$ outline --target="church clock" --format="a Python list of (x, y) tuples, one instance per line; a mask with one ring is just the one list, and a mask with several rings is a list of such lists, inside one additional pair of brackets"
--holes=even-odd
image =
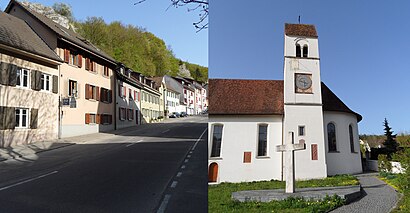
[(295, 82), (296, 92), (299, 93), (312, 93), (312, 84), (311, 75), (309, 74), (295, 74)]

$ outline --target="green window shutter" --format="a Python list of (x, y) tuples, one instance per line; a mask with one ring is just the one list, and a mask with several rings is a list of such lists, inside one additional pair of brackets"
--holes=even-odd
[(4, 114), (4, 128), (7, 129), (14, 129), (16, 124), (15, 111), (15, 107), (5, 107)]
[(0, 130), (4, 130), (5, 128), (4, 129), (5, 125), (3, 124), (5, 124), (4, 119), (4, 115), (5, 107), (1, 106), (0, 107)]
[(16, 65), (10, 64), (9, 63), (8, 70), (9, 76), (9, 80), (8, 85), (11, 86), (16, 86), (17, 82), (17, 71), (18, 67)]
[(38, 121), (38, 109), (31, 108), (33, 109), (31, 109), (30, 118), (30, 128), (33, 129), (37, 129)]
[(8, 63), (0, 62), (0, 84), (4, 85), (8, 85), (9, 81), (9, 75), (8, 68), (9, 64)]
[(58, 92), (58, 76), (54, 75), (53, 76), (53, 85), (52, 92), (55, 94), (59, 93)]

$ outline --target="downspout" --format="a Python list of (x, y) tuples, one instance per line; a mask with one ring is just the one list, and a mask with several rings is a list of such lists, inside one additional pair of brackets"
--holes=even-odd
[(62, 131), (62, 114), (61, 91), (61, 72), (60, 65), (57, 65), (58, 69), (58, 78), (59, 82), (58, 87), (58, 112), (58, 139), (61, 139)]
[(114, 123), (114, 130), (117, 130), (117, 103), (118, 105), (117, 100), (117, 87), (118, 81), (116, 77), (117, 73), (115, 72), (118, 70), (115, 70), (114, 75), (114, 87), (113, 91), (114, 101), (114, 113), (113, 117)]
[[(285, 180), (284, 179), (284, 169), (283, 165), (284, 159), (284, 152), (281, 152), (281, 181)], [(284, 136), (285, 134), (284, 135), (285, 128), (284, 130), (285, 126), (285, 112), (282, 117), (282, 145), (284, 145)]]

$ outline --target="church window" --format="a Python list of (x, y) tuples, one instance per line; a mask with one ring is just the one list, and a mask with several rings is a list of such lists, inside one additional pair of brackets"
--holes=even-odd
[(219, 124), (217, 124), (213, 126), (213, 130), (212, 143), (211, 157), (220, 157), (221, 150), (221, 146), (222, 136), (223, 125)]
[(301, 57), (301, 46), (298, 44), (296, 44), (296, 57)]
[(304, 136), (305, 134), (305, 126), (299, 126), (298, 129), (298, 135), (300, 136)]
[(308, 57), (308, 47), (309, 46), (305, 45), (303, 47), (303, 57)]
[(329, 151), (330, 152), (335, 152), (337, 151), (336, 146), (336, 129), (334, 124), (333, 123), (329, 123), (327, 126), (328, 141)]
[(355, 152), (354, 147), (354, 141), (353, 132), (353, 128), (351, 124), (349, 126), (349, 134), (350, 144), (351, 152), (353, 153)]
[(264, 124), (260, 124), (258, 130), (259, 128), (258, 143), (258, 156), (267, 156), (267, 129), (268, 125)]

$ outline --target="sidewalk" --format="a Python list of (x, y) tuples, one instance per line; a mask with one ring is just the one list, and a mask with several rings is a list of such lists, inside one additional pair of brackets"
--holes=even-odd
[[(136, 127), (130, 127), (105, 133), (97, 133), (66, 138), (47, 141), (41, 141), (29, 144), (24, 144), (14, 145), (10, 147), (4, 148), (0, 148), (0, 162), (8, 160), (21, 158), (43, 152), (57, 149), (77, 144), (82, 143), (86, 143), (103, 139), (107, 139), (111, 137), (115, 137), (116, 135), (120, 135), (127, 132), (136, 130)], [(139, 129), (143, 127), (142, 125)]]

